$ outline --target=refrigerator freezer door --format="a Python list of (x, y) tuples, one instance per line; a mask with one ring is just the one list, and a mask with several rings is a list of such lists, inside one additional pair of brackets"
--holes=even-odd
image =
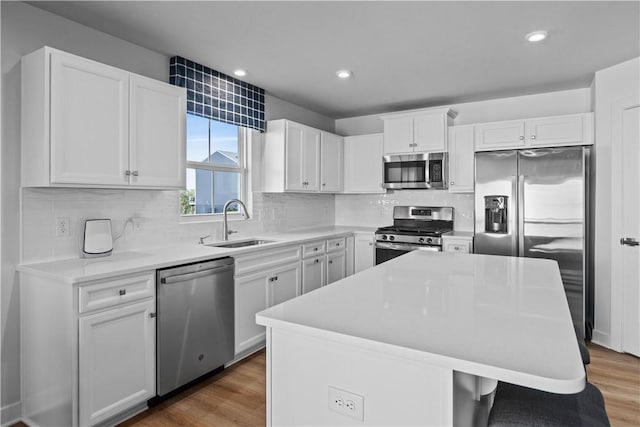
[[(476, 153), (475, 162), (476, 183), (475, 192), (475, 224), (474, 253), (513, 256), (517, 256), (517, 216), (516, 193), (517, 171), (517, 151), (500, 151), (496, 152)], [(494, 200), (502, 196), (506, 196), (506, 206), (507, 224), (506, 231), (501, 227), (491, 227), (487, 222), (486, 214), (488, 205), (485, 201), (485, 196), (494, 196)], [(496, 201), (493, 205), (498, 206)]]
[(584, 333), (584, 265), (585, 243), (585, 187), (583, 153), (583, 147), (524, 150), (519, 152), (519, 180), (520, 204), (519, 239), (520, 256), (553, 259), (558, 262), (574, 325), (580, 333)]

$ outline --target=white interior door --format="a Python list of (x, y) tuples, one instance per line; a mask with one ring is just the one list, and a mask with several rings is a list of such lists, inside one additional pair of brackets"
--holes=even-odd
[(622, 204), (621, 208), (622, 222), (622, 234), (621, 238), (622, 250), (623, 312), (623, 333), (622, 350), (640, 357), (640, 246), (637, 245), (640, 240), (640, 180), (639, 166), (640, 162), (640, 105), (636, 104), (622, 110), (621, 136), (622, 166)]

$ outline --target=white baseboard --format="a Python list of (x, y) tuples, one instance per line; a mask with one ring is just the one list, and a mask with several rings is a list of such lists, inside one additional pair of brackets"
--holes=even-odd
[(2, 427), (6, 427), (21, 421), (22, 415), (22, 411), (21, 402), (19, 401), (5, 406), (0, 409), (0, 422)]
[(612, 346), (611, 343), (610, 335), (601, 331), (594, 329), (592, 332), (592, 338), (591, 342), (600, 346), (620, 352), (622, 349), (617, 349)]

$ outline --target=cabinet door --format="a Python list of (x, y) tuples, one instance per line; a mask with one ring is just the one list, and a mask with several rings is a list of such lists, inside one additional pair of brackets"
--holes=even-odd
[(526, 143), (525, 138), (525, 122), (522, 120), (509, 121), (486, 123), (476, 125), (476, 151), (491, 150), (495, 150), (525, 147)]
[(319, 288), (325, 284), (325, 256), (322, 255), (317, 257), (308, 259), (302, 261), (302, 294), (309, 292), (315, 289)]
[(383, 193), (386, 191), (382, 188), (383, 176), (383, 166), (382, 162), (383, 152), (383, 134), (366, 135), (349, 137), (344, 138), (344, 193)]
[(359, 233), (355, 235), (355, 250), (354, 271), (357, 273), (373, 266), (374, 264), (374, 234), (367, 234)]
[(571, 115), (527, 120), (527, 132), (531, 146), (558, 146), (588, 144), (592, 143), (590, 120), (591, 115), (576, 114), (578, 115)]
[(301, 282), (300, 262), (296, 262), (284, 266), (273, 269), (270, 277), (267, 283), (269, 299), (269, 306), (277, 305), (290, 299), (294, 298), (300, 294), (300, 280)]
[(449, 148), (449, 192), (454, 193), (474, 192), (474, 125), (468, 126), (455, 126), (449, 128), (449, 138), (448, 142)]
[(346, 251), (340, 251), (332, 253), (326, 255), (327, 263), (327, 284), (329, 284), (342, 279), (346, 276)]
[(234, 282), (235, 290), (235, 300), (234, 304), (235, 314), (235, 353), (237, 355), (264, 342), (266, 336), (264, 327), (256, 324), (255, 319), (255, 314), (267, 308), (267, 283), (271, 275), (269, 271), (263, 271), (253, 274), (237, 277)]
[(305, 150), (304, 151), (305, 141), (305, 128), (295, 123), (287, 122), (285, 134), (285, 190), (294, 191), (301, 191), (305, 190), (305, 169), (306, 164), (304, 160)]
[(186, 140), (185, 132), (186, 124), (186, 102), (185, 89), (143, 77), (133, 75), (130, 80), (130, 168), (132, 172), (130, 182), (134, 185), (170, 188), (183, 188), (186, 184), (185, 168)]
[(321, 171), (321, 180), (320, 191), (327, 192), (338, 192), (342, 191), (343, 185), (343, 137), (326, 132), (322, 132), (321, 139), (321, 153), (320, 157)]
[(155, 308), (154, 301), (150, 299), (146, 301), (79, 318), (79, 424), (83, 426), (96, 424), (116, 414), (124, 411), (155, 396), (155, 318), (150, 317)]
[(319, 130), (308, 127), (304, 129), (304, 142), (302, 163), (303, 163), (304, 190), (309, 191), (320, 191), (320, 160), (321, 156), (320, 152), (321, 144), (321, 133)]
[(384, 153), (388, 154), (412, 152), (414, 148), (414, 136), (413, 117), (404, 117), (402, 118), (390, 118), (384, 120)]
[(421, 116), (416, 116), (413, 121), (414, 137), (414, 151), (425, 152), (443, 152), (447, 150), (447, 128), (446, 115), (440, 113)]
[(65, 184), (128, 185), (128, 177), (124, 174), (129, 168), (129, 134), (129, 73), (101, 64), (75, 56), (53, 53), (51, 57), (51, 103), (50, 108), (51, 182)]

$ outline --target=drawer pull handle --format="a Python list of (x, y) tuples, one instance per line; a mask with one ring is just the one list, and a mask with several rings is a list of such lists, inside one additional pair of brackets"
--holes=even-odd
[(120, 289), (119, 291), (119, 295), (122, 296), (126, 295), (126, 289)]

